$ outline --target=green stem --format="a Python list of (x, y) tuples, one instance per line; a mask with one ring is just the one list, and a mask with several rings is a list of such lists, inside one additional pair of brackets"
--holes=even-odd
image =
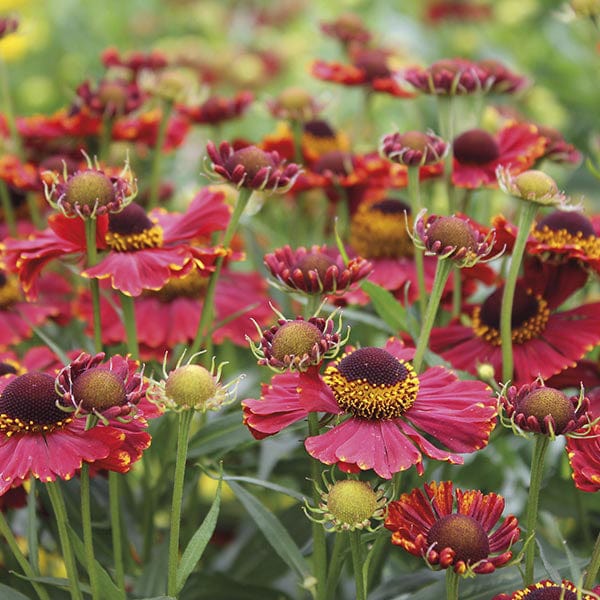
[[(327, 554), (326, 535), (322, 524), (314, 522), (312, 527), (313, 533), (313, 574), (316, 580), (316, 600), (329, 600), (326, 594), (327, 588)], [(315, 436), (319, 434), (319, 421), (317, 413), (309, 413), (308, 420), (309, 436)], [(316, 484), (320, 479), (320, 472), (321, 464), (318, 460), (311, 458), (311, 479)], [(313, 484), (313, 499), (315, 506), (319, 506), (320, 496), (315, 486)]]
[(139, 346), (137, 336), (134, 299), (132, 297), (121, 292), (120, 294), (123, 322), (126, 331), (127, 349), (132, 358), (136, 361), (139, 357)]
[(120, 501), (120, 485), (119, 474), (113, 471), (109, 471), (109, 502), (112, 540), (113, 554), (115, 569), (115, 582), (119, 590), (119, 600), (125, 600), (126, 596), (125, 587), (125, 574), (123, 556), (123, 546), (121, 520)]
[(24, 573), (35, 590), (40, 600), (50, 600), (50, 597), (45, 589), (38, 583), (32, 580), (37, 576), (37, 572), (32, 567), (27, 560), (20, 549), (17, 541), (13, 534), (9, 524), (6, 519), (4, 512), (0, 511), (0, 533), (5, 539), (11, 551)]
[(53, 481), (46, 484), (46, 485), (57, 523), (63, 559), (70, 584), (69, 588), (72, 600), (83, 600), (82, 594), (80, 589), (77, 569), (68, 530), (68, 523), (64, 499), (58, 482)]
[(16, 224), (16, 219), (13, 205), (11, 201), (10, 194), (7, 184), (2, 180), (0, 180), (0, 199), (3, 211), (4, 219), (6, 223), (10, 236), (15, 237), (18, 235)]
[(93, 541), (93, 533), (91, 517), (90, 484), (89, 464), (83, 463), (81, 470), (80, 478), (81, 484), (81, 509), (84, 547), (88, 573), (93, 600), (100, 599), (100, 594), (99, 586), (95, 564), (95, 559)]
[(44, 226), (44, 220), (41, 214), (40, 209), (38, 202), (36, 193), (28, 192), (26, 195), (26, 200), (29, 213), (31, 221), (37, 229), (42, 229)]
[(152, 161), (150, 181), (150, 191), (147, 209), (150, 210), (157, 206), (158, 202), (160, 189), (161, 171), (162, 158), (164, 154), (163, 148), (166, 136), (169, 121), (174, 104), (171, 100), (166, 102), (163, 108), (156, 139)]
[[(92, 300), (93, 314), (94, 349), (97, 353), (102, 351), (102, 334), (101, 317), (100, 300), (99, 281), (95, 278), (90, 278), (90, 288)], [(87, 263), (88, 268), (94, 266), (97, 262), (96, 229), (96, 219), (87, 217), (84, 221), (86, 241)]]
[(446, 568), (446, 596), (447, 600), (458, 600), (459, 596), (459, 585), (460, 581), (459, 577), (456, 573), (452, 567)]
[(179, 413), (178, 438), (173, 486), (169, 546), (168, 573), (168, 581), (167, 592), (169, 596), (175, 597), (177, 593), (177, 573), (179, 558), (179, 540), (181, 520), (181, 514), (186, 463), (189, 440), (189, 435), (194, 411), (190, 409), (186, 409)]
[(98, 152), (100, 159), (104, 161), (108, 161), (108, 152), (110, 147), (110, 143), (112, 139), (112, 132), (114, 120), (112, 116), (105, 115), (102, 120), (102, 127), (99, 147)]
[(513, 302), (517, 279), (526, 243), (537, 209), (537, 204), (525, 200), (521, 207), (519, 219), (517, 236), (514, 244), (509, 271), (506, 278), (501, 307), (500, 322), (501, 345), (502, 351), (502, 376), (505, 383), (512, 379), (513, 375), (512, 321)]
[(527, 546), (525, 550), (525, 585), (527, 586), (532, 584), (534, 580), (534, 561), (536, 545), (535, 540), (535, 531), (536, 527), (540, 492), (543, 473), (545, 455), (547, 450), (550, 439), (547, 435), (540, 434), (535, 435), (535, 441), (532, 458), (529, 491), (525, 522), (528, 540)]
[(454, 276), (453, 286), (452, 301), (452, 312), (451, 314), (453, 318), (458, 317), (461, 311), (462, 301), (462, 280), (460, 267), (454, 266), (453, 270)]
[(23, 156), (23, 151), (20, 137), (16, 123), (10, 89), (10, 84), (8, 76), (8, 71), (4, 60), (0, 59), (0, 76), (2, 92), (2, 97), (4, 113), (9, 130), (11, 139), (13, 143), (15, 154), (21, 159)]
[(313, 316), (315, 316), (321, 304), (322, 300), (321, 296), (317, 294), (310, 294), (306, 296), (306, 304), (304, 308), (304, 318), (308, 319)]
[(589, 565), (587, 567), (584, 581), (583, 585), (584, 589), (592, 589), (596, 580), (598, 572), (600, 568), (600, 533), (596, 540), (593, 550)]
[(28, 498), (27, 511), (28, 521), (27, 532), (28, 546), (29, 562), (34, 573), (39, 574), (38, 545), (38, 533), (37, 512), (36, 501), (37, 503), (36, 492), (36, 479), (32, 477), (29, 481), (30, 487), (28, 493)]
[[(408, 193), (413, 219), (415, 219), (422, 208), (420, 193), (419, 166), (414, 167), (408, 166)], [(423, 318), (426, 309), (427, 293), (425, 283), (423, 250), (415, 246), (414, 251), (414, 255), (417, 274), (418, 298), (421, 318)]]
[(366, 600), (366, 594), (365, 583), (363, 575), (363, 562), (360, 535), (360, 530), (357, 530), (350, 532), (350, 541), (356, 592), (356, 600)]
[(301, 166), (304, 162), (303, 152), (302, 149), (302, 141), (304, 130), (304, 124), (302, 120), (298, 119), (292, 119), (290, 123), (292, 131), (294, 146), (294, 161)]
[[(196, 336), (190, 348), (190, 355), (197, 353), (204, 344), (209, 332), (208, 327), (212, 320), (214, 311), (213, 307), (217, 281), (220, 275), (224, 260), (224, 256), (219, 256), (216, 261), (215, 265), (215, 269), (209, 278), (201, 316)], [(253, 190), (248, 188), (241, 188), (232, 216), (226, 229), (221, 243), (224, 248), (227, 249), (234, 235), (239, 223), (242, 214), (250, 199)]]
[(344, 551), (348, 543), (348, 532), (340, 531), (335, 533), (333, 549), (332, 548), (327, 576), (327, 582), (325, 596), (327, 598), (335, 598), (335, 591), (337, 587), (344, 562)]
[(444, 164), (444, 176), (446, 184), (448, 203), (448, 213), (453, 213), (455, 201), (454, 198), (454, 187), (452, 182), (453, 160), (453, 156), (452, 145), (454, 137), (454, 96), (438, 96), (437, 98), (439, 121), (441, 136), (448, 144), (448, 152)]
[(428, 345), (429, 336), (435, 320), (443, 291), (453, 265), (453, 261), (447, 258), (443, 259), (438, 258), (438, 261), (433, 286), (429, 299), (424, 319), (423, 320), (419, 337), (417, 342), (415, 354), (413, 361), (413, 366), (417, 373), (421, 371), (424, 355)]

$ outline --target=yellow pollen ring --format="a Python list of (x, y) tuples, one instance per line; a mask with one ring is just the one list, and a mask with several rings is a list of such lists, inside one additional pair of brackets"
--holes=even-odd
[(29, 434), (50, 433), (58, 429), (62, 429), (72, 422), (72, 418), (68, 417), (55, 423), (45, 424), (40, 424), (30, 420), (26, 422), (18, 418), (13, 418), (6, 414), (0, 412), (0, 434), (3, 434), (7, 437), (11, 437), (14, 433)]
[(541, 230), (533, 229), (532, 234), (540, 243), (546, 244), (552, 248), (563, 249), (568, 245), (584, 253), (587, 257), (595, 259), (600, 258), (600, 238), (593, 235), (584, 238), (581, 232), (574, 235), (563, 229), (557, 231), (549, 229), (545, 224)]
[[(538, 303), (538, 309), (536, 314), (525, 321), (518, 327), (512, 330), (512, 341), (516, 344), (523, 344), (532, 339), (538, 338), (545, 329), (549, 318), (550, 312), (547, 303), (539, 294), (534, 297)], [(501, 338), (500, 331), (483, 323), (480, 317), (481, 307), (476, 307), (473, 313), (472, 320), (472, 329), (476, 335), (492, 345), (497, 346), (501, 346)]]
[(199, 298), (203, 297), (207, 287), (209, 278), (201, 275), (196, 269), (181, 277), (171, 277), (168, 281), (160, 290), (154, 291), (147, 291), (144, 295), (157, 297), (160, 301), (167, 302), (179, 297), (194, 298)]
[(21, 294), (17, 279), (13, 276), (5, 275), (7, 281), (0, 288), (0, 308), (8, 307), (21, 300)]
[(105, 241), (110, 248), (118, 252), (124, 252), (156, 247), (161, 247), (163, 243), (163, 229), (158, 224), (140, 233), (128, 234), (124, 235), (108, 231), (105, 236)]
[(341, 373), (335, 365), (329, 366), (325, 371), (323, 378), (325, 382), (332, 391), (339, 407), (343, 410), (357, 417), (372, 420), (387, 420), (401, 417), (414, 404), (420, 387), (420, 383), (415, 371), (411, 364), (399, 359), (398, 362), (406, 369), (406, 375), (404, 379), (391, 385), (385, 384), (374, 384), (363, 378), (350, 381)]
[[(407, 221), (402, 211), (395, 213), (385, 213), (368, 204), (361, 204), (352, 219), (351, 225), (350, 244), (359, 255), (366, 258), (377, 258), (388, 257), (393, 258), (412, 257), (414, 252), (414, 245), (407, 232)], [(408, 226), (411, 226), (412, 218), (408, 215)]]

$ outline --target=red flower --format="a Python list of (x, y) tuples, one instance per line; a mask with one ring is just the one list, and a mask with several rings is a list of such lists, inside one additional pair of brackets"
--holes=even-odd
[(502, 593), (494, 596), (492, 600), (525, 600), (529, 597), (532, 600), (556, 599), (565, 600), (596, 600), (600, 591), (600, 586), (596, 586), (592, 591), (593, 595), (585, 593), (568, 580), (563, 579), (561, 583), (556, 583), (550, 580), (543, 580), (516, 591), (511, 594)]
[(505, 167), (511, 174), (515, 175), (532, 167), (536, 160), (544, 154), (546, 142), (534, 125), (518, 123), (505, 126), (493, 136), (485, 131), (477, 129), (465, 132), (457, 137), (453, 143), (453, 166), (452, 181), (455, 186), (472, 189), (484, 186), (497, 187), (496, 169), (500, 166)]
[[(335, 425), (323, 434), (307, 438), (304, 444), (310, 455), (326, 464), (337, 464), (344, 470), (372, 469), (381, 477), (388, 479), (398, 472), (415, 465), (419, 473), (423, 472), (422, 453), (431, 458), (462, 465), (463, 459), (458, 453), (470, 453), (485, 446), (495, 424), (496, 408), (488, 387), (480, 381), (459, 381), (452, 372), (440, 367), (434, 367), (417, 376), (409, 361), (414, 354), (414, 349), (404, 349), (399, 341), (390, 340), (384, 349), (372, 348), (351, 349), (328, 367), (322, 377), (313, 369), (305, 373), (275, 376), (260, 400), (244, 399), (245, 422), (256, 438), (275, 433), (284, 426), (305, 417), (310, 411), (338, 415)], [(430, 441), (425, 435), (437, 441), (441, 448)]]
[[(600, 342), (600, 303), (591, 303), (560, 312), (556, 310), (568, 295), (574, 291), (573, 279), (568, 272), (563, 273), (558, 280), (549, 276), (547, 270), (519, 280), (516, 288), (512, 319), (512, 333), (515, 373), (513, 384), (518, 385), (528, 383), (539, 376), (545, 379), (571, 366)], [(450, 362), (456, 368), (476, 374), (478, 364), (490, 363), (497, 374), (501, 372), (502, 359), (499, 329), (501, 301), (504, 286), (500, 286), (480, 305), (470, 310), (471, 326), (465, 326), (457, 320), (445, 327), (433, 329), (430, 339), (430, 348)]]
[(352, 64), (346, 65), (336, 62), (329, 63), (321, 60), (316, 60), (312, 66), (312, 73), (316, 78), (348, 86), (365, 86), (376, 92), (386, 93), (396, 97), (407, 98), (413, 98), (414, 94), (406, 90), (398, 83), (397, 74), (388, 66), (389, 53), (383, 50), (361, 48), (353, 52)]
[(419, 489), (401, 495), (400, 499), (389, 504), (385, 527), (393, 532), (391, 541), (414, 555), (423, 557), (430, 567), (453, 568), (456, 573), (463, 575), (492, 573), (496, 568), (506, 565), (512, 558), (511, 546), (519, 540), (520, 534), (517, 519), (511, 515), (505, 518), (501, 525), (495, 528), (503, 512), (505, 503), (503, 498), (495, 493), (485, 494), (478, 490), (454, 490), (451, 481), (437, 483), (433, 482), (424, 485), (425, 494)]
[(238, 93), (231, 99), (219, 96), (211, 96), (201, 104), (194, 107), (179, 105), (177, 107), (178, 112), (195, 124), (216, 125), (242, 116), (247, 110), (254, 99), (254, 95), (246, 90)]
[(484, 4), (467, 0), (430, 0), (425, 10), (425, 17), (428, 22), (436, 25), (450, 20), (455, 21), (465, 22), (486, 20), (492, 17), (492, 5)]
[(141, 107), (145, 99), (145, 95), (135, 82), (119, 79), (103, 79), (94, 87), (89, 81), (85, 81), (76, 88), (77, 97), (74, 110), (86, 109), (90, 114), (99, 116), (112, 118), (132, 113)]
[(144, 289), (160, 290), (170, 278), (184, 275), (196, 263), (202, 265), (203, 260), (212, 262), (220, 250), (208, 248), (201, 249), (192, 245), (192, 240), (225, 229), (230, 212), (224, 201), (223, 193), (204, 189), (194, 199), (185, 214), (173, 215), (156, 209), (149, 215), (137, 204), (131, 204), (118, 213), (110, 214), (105, 240), (110, 251), (99, 263), (83, 272), (82, 276), (102, 279), (109, 278), (113, 287), (128, 295), (139, 296)]
[(0, 178), (10, 187), (15, 188), (20, 191), (40, 191), (42, 188), (42, 183), (37, 169), (33, 164), (21, 162), (18, 157), (10, 154), (5, 154), (0, 159)]
[(359, 15), (352, 13), (344, 13), (332, 22), (320, 22), (320, 28), (323, 33), (338, 40), (343, 46), (347, 47), (352, 44), (367, 44), (371, 38), (371, 33), (364, 25), (364, 21)]
[(101, 59), (103, 64), (106, 68), (113, 67), (117, 67), (121, 69), (129, 69), (135, 77), (141, 70), (158, 70), (167, 66), (167, 57), (161, 52), (153, 49), (150, 53), (133, 52), (126, 56), (120, 54), (118, 50), (113, 47), (109, 47), (102, 52)]

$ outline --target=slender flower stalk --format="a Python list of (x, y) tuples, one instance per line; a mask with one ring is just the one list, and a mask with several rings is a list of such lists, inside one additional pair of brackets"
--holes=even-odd
[[(102, 330), (100, 304), (99, 279), (94, 278), (90, 278), (90, 289), (92, 301), (94, 341), (94, 350), (97, 353), (102, 351)], [(88, 268), (94, 266), (97, 262), (96, 231), (96, 218), (89, 218), (84, 220), (86, 240), (87, 264)]]
[(16, 219), (14, 209), (10, 198), (10, 194), (7, 185), (4, 181), (0, 180), (0, 200), (3, 212), (4, 219), (6, 223), (9, 233), (12, 237), (16, 237), (18, 234), (16, 224)]
[(34, 579), (37, 573), (24, 556), (12, 531), (10, 526), (7, 521), (4, 513), (0, 510), (0, 533), (4, 538), (13, 555), (39, 597), (40, 600), (50, 600), (50, 596), (41, 584), (37, 583)]
[(459, 600), (459, 589), (460, 577), (453, 569), (449, 568), (446, 571), (446, 596), (447, 600)]
[(80, 476), (81, 485), (80, 489), (81, 501), (81, 509), (84, 549), (91, 591), (92, 600), (98, 600), (100, 597), (99, 583), (95, 566), (95, 560), (93, 540), (93, 534), (91, 518), (90, 485), (89, 464), (83, 463)]
[[(423, 250), (415, 246), (414, 255), (417, 273), (418, 295), (418, 299), (421, 317), (423, 320), (427, 304), (427, 293), (425, 283)], [(422, 207), (420, 193), (419, 166), (408, 166), (408, 190), (409, 198), (412, 214), (416, 215), (421, 211)]]
[(0, 57), (0, 82), (2, 93), (3, 112), (6, 120), (14, 150), (17, 156), (21, 158), (23, 155), (23, 150), (20, 136), (17, 128), (13, 105), (10, 89), (11, 89), (9, 80), (8, 71), (5, 61)]
[(363, 560), (360, 536), (361, 536), (361, 532), (358, 530), (350, 532), (350, 542), (353, 566), (355, 582), (356, 600), (366, 600), (366, 594), (365, 583), (363, 573), (364, 560)]
[(50, 481), (46, 485), (57, 523), (63, 558), (70, 583), (69, 589), (72, 600), (83, 600), (83, 598), (79, 583), (77, 568), (68, 530), (68, 520), (63, 496), (58, 482)]
[(512, 379), (514, 367), (512, 341), (512, 313), (515, 289), (527, 239), (537, 210), (536, 203), (523, 203), (519, 217), (518, 232), (513, 249), (512, 257), (504, 288), (500, 318), (500, 326), (502, 353), (502, 377), (505, 382)]
[[(207, 288), (201, 317), (195, 339), (190, 347), (190, 354), (192, 355), (198, 352), (207, 341), (209, 334), (208, 326), (212, 323), (214, 308), (213, 308), (216, 289), (216, 285), (221, 272), (225, 256), (219, 256), (216, 261), (214, 270), (209, 279)], [(231, 242), (236, 231), (241, 217), (251, 197), (253, 190), (249, 188), (240, 188), (239, 195), (232, 215), (221, 242), (223, 247), (227, 248)]]
[(38, 530), (36, 498), (36, 482), (35, 478), (30, 479), (27, 506), (27, 533), (28, 549), (29, 563), (34, 573), (39, 574)]
[(127, 347), (129, 353), (134, 360), (139, 359), (139, 345), (137, 335), (135, 313), (135, 306), (133, 297), (120, 292), (123, 321), (126, 333)]
[(535, 436), (535, 443), (532, 458), (529, 491), (525, 522), (526, 529), (529, 540), (525, 550), (525, 577), (524, 581), (525, 585), (531, 585), (534, 581), (534, 561), (536, 545), (535, 542), (535, 533), (537, 520), (539, 501), (539, 496), (543, 474), (544, 462), (546, 453), (550, 439), (547, 435), (541, 434)]
[(120, 483), (119, 474), (113, 471), (109, 471), (109, 504), (112, 540), (113, 556), (115, 571), (115, 581), (120, 595), (118, 600), (126, 600), (125, 581), (125, 574), (123, 556), (123, 545), (121, 521), (120, 496)]
[(349, 533), (345, 531), (335, 532), (334, 544), (330, 555), (329, 566), (327, 574), (327, 582), (325, 594), (326, 599), (335, 597), (335, 592), (344, 563), (344, 551), (348, 544), (348, 537)]
[(176, 457), (173, 487), (173, 495), (172, 500), (169, 545), (168, 572), (168, 578), (167, 591), (168, 595), (175, 597), (177, 593), (177, 571), (179, 560), (179, 543), (184, 481), (190, 430), (194, 414), (194, 410), (184, 410), (178, 414), (178, 432)]

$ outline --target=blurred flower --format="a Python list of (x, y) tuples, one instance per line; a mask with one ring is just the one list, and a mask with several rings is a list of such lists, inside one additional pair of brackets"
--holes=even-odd
[(8, 16), (0, 18), (0, 39), (18, 30), (19, 25), (19, 20), (16, 18), (11, 16)]
[(293, 251), (290, 246), (285, 246), (265, 255), (264, 262), (267, 268), (284, 290), (323, 295), (336, 294), (341, 295), (368, 275), (372, 268), (370, 263), (359, 257), (353, 258), (346, 265), (340, 253), (329, 253), (325, 246), (313, 246), (308, 249), (302, 246)]
[(276, 118), (304, 122), (314, 120), (323, 108), (323, 104), (318, 102), (311, 94), (302, 87), (298, 86), (293, 86), (284, 89), (279, 95), (272, 99), (266, 101), (267, 105), (271, 114)]
[(593, 591), (593, 595), (589, 594), (578, 588), (573, 583), (568, 580), (563, 579), (561, 583), (556, 583), (550, 580), (543, 580), (516, 591), (510, 594), (504, 593), (494, 596), (492, 600), (524, 600), (528, 598), (531, 600), (551, 600), (555, 598), (562, 600), (597, 600), (597, 594), (600, 593), (600, 586), (595, 587)]
[(166, 55), (157, 50), (153, 50), (147, 53), (136, 51), (132, 52), (127, 55), (122, 55), (115, 47), (109, 47), (102, 52), (101, 58), (103, 65), (107, 68), (116, 67), (130, 71), (135, 78), (141, 70), (158, 70), (166, 67), (168, 63)]
[(458, 187), (473, 189), (483, 186), (497, 186), (497, 171), (501, 166), (508, 176), (515, 175), (529, 169), (544, 153), (546, 146), (546, 139), (538, 133), (537, 128), (531, 125), (518, 123), (505, 126), (494, 135), (480, 129), (469, 130), (456, 137), (452, 145), (453, 159), (452, 183)]
[(177, 105), (177, 111), (195, 124), (215, 125), (241, 117), (248, 109), (254, 99), (254, 95), (251, 92), (243, 91), (238, 93), (232, 98), (226, 98), (221, 96), (213, 95), (197, 106), (181, 105)]
[(89, 81), (85, 81), (76, 88), (76, 99), (71, 112), (79, 111), (83, 106), (90, 114), (108, 118), (130, 114), (141, 107), (145, 99), (145, 95), (136, 83), (122, 79), (105, 79), (100, 80), (94, 87)]
[(365, 27), (363, 18), (355, 13), (344, 13), (336, 19), (332, 21), (320, 22), (320, 30), (327, 35), (338, 40), (346, 48), (354, 44), (363, 45), (367, 44), (371, 39), (371, 32)]
[(493, 5), (478, 1), (466, 0), (428, 0), (425, 10), (425, 19), (431, 24), (439, 24), (447, 21), (468, 22), (476, 22), (491, 19), (493, 12)]
[[(305, 439), (305, 447), (310, 455), (326, 464), (336, 464), (343, 470), (355, 471), (372, 469), (382, 478), (389, 479), (396, 473), (415, 465), (419, 474), (423, 472), (422, 453), (435, 460), (443, 460), (462, 465), (463, 459), (458, 453), (469, 453), (484, 447), (495, 424), (496, 408), (488, 387), (480, 381), (461, 381), (450, 371), (441, 367), (434, 367), (417, 376), (409, 361), (415, 349), (405, 349), (399, 341), (390, 339), (384, 348), (367, 347), (356, 349), (348, 348), (345, 354), (329, 366), (321, 377), (314, 368), (299, 374), (275, 376), (259, 400), (248, 399), (243, 401), (244, 421), (254, 436), (259, 438), (276, 433), (284, 427), (315, 412), (337, 415), (333, 427), (324, 433)], [(442, 448), (430, 442), (426, 434), (438, 442)]]
[(420, 166), (436, 164), (444, 158), (448, 149), (448, 145), (439, 137), (430, 132), (426, 134), (418, 131), (409, 131), (401, 134), (397, 133), (385, 135), (382, 139), (380, 145), (380, 153), (391, 161), (408, 166)]
[(561, 164), (569, 164), (575, 166), (581, 163), (582, 155), (580, 151), (571, 144), (567, 142), (558, 130), (550, 127), (538, 125), (538, 130), (541, 135), (546, 138), (547, 142), (545, 152), (539, 160), (547, 159), (549, 161)]
[(511, 515), (505, 518), (499, 527), (496, 526), (504, 509), (504, 498), (494, 493), (484, 494), (478, 490), (454, 490), (451, 481), (424, 484), (424, 493), (418, 488), (409, 493), (402, 494), (400, 499), (389, 504), (385, 527), (393, 532), (391, 541), (415, 556), (421, 556), (431, 568), (452, 568), (459, 575), (468, 576), (491, 573), (497, 568), (507, 565), (513, 556), (511, 548), (519, 539), (520, 535), (517, 519)]

